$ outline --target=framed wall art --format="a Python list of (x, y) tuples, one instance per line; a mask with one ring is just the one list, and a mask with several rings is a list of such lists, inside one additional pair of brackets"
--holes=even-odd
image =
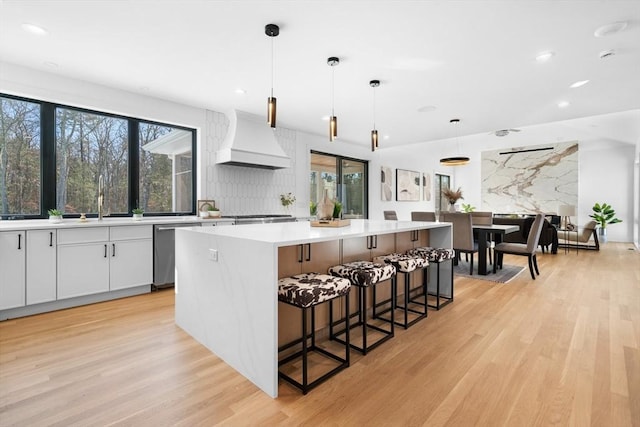
[(391, 201), (393, 197), (393, 178), (392, 171), (391, 167), (381, 166), (381, 201)]
[(406, 170), (400, 169), (396, 169), (396, 201), (420, 201), (421, 185), (421, 176), (420, 172)]
[(423, 175), (422, 180), (423, 200), (428, 201), (432, 200), (431, 199), (431, 178), (430, 174), (425, 172)]

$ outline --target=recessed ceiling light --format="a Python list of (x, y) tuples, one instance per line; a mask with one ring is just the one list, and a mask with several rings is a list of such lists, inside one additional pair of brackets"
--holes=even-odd
[(417, 111), (422, 113), (427, 112), (432, 112), (436, 110), (436, 107), (432, 105), (426, 105), (428, 106), (423, 106), (417, 109)]
[(584, 80), (580, 81), (577, 81), (569, 86), (571, 87), (569, 88), (578, 88), (585, 85), (585, 84), (589, 83), (590, 80)]
[(604, 25), (596, 29), (594, 33), (594, 37), (603, 37), (615, 34), (620, 32), (627, 28), (627, 22), (622, 21), (620, 22), (616, 22)]
[(551, 51), (547, 51), (539, 54), (535, 58), (537, 62), (542, 63), (549, 61), (555, 54), (555, 53)]
[(246, 90), (245, 90), (241, 88), (237, 88), (235, 91), (235, 93), (239, 95), (243, 95), (246, 94)]
[(24, 30), (33, 34), (38, 35), (46, 35), (48, 32), (43, 28), (37, 25), (29, 23), (23, 23), (21, 26)]
[(571, 104), (567, 101), (561, 101), (556, 105), (560, 108), (566, 108)]

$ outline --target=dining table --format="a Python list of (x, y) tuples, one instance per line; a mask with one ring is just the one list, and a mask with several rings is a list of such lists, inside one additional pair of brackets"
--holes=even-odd
[(518, 225), (480, 224), (473, 224), (473, 230), (477, 232), (478, 238), (478, 275), (487, 275), (489, 270), (487, 267), (487, 262), (486, 249), (488, 248), (489, 240), (489, 235), (493, 235), (496, 244), (503, 242), (503, 236), (510, 233), (516, 232), (520, 229)]

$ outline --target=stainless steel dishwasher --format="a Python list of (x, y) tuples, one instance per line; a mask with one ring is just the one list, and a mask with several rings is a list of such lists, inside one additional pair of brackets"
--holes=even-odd
[(176, 223), (158, 224), (154, 225), (154, 263), (153, 288), (159, 288), (173, 286), (175, 281), (175, 228), (186, 227), (201, 226), (201, 222), (182, 222)]

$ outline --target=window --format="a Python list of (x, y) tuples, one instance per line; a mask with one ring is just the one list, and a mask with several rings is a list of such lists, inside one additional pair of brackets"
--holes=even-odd
[(325, 189), (329, 198), (339, 200), (342, 204), (342, 218), (368, 218), (368, 207), (367, 190), (368, 186), (367, 171), (367, 162), (361, 160), (321, 153), (311, 152), (310, 179), (310, 198), (312, 206), (323, 200)]
[(41, 170), (40, 165), (41, 155), (40, 104), (22, 100), (0, 97), (0, 213), (6, 216), (39, 214), (41, 210)]
[(435, 173), (435, 191), (436, 195), (435, 200), (435, 206), (436, 212), (448, 211), (449, 205), (447, 198), (443, 196), (442, 191), (446, 188), (450, 188), (450, 176)]
[(104, 215), (117, 214), (124, 214), (128, 213), (128, 122), (123, 119), (64, 108), (56, 108), (56, 208), (68, 214), (97, 212), (98, 184), (101, 175), (104, 179)]
[(43, 218), (51, 207), (61, 210), (68, 216), (91, 215), (97, 214), (98, 184), (101, 176), (104, 183), (104, 215), (124, 216), (130, 214), (132, 209), (140, 207), (149, 215), (195, 214), (194, 196), (195, 192), (195, 130), (44, 102), (0, 94), (0, 215), (7, 217)]

